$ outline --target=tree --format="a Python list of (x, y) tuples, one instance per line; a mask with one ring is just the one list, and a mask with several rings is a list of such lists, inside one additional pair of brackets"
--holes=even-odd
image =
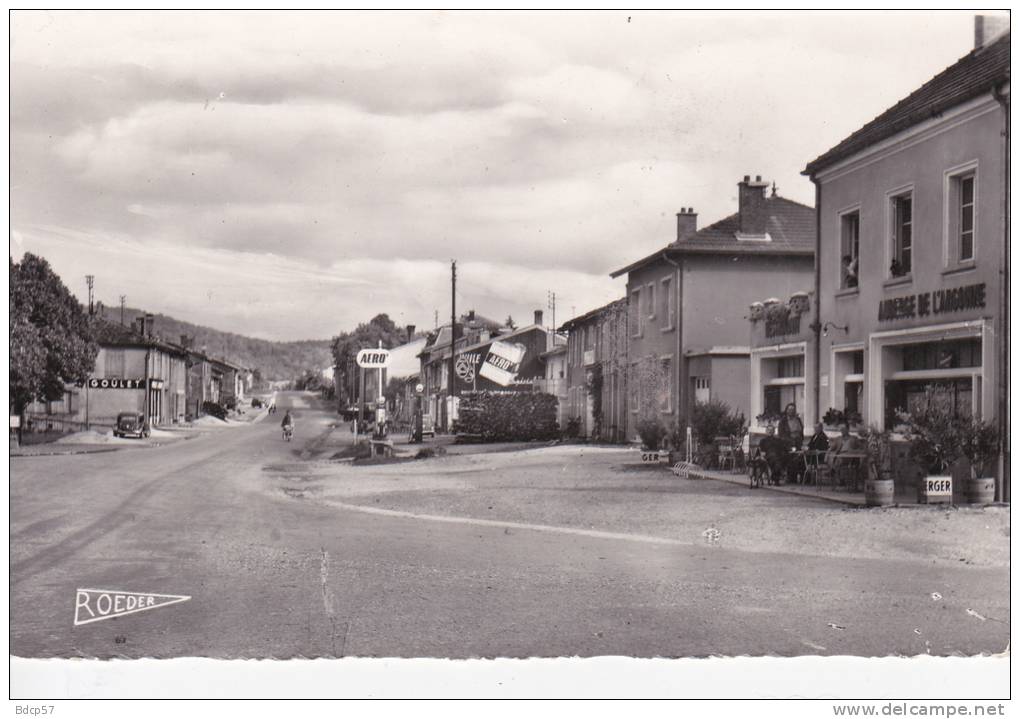
[(85, 310), (43, 258), (26, 253), (19, 264), (10, 259), (9, 273), (10, 359), (10, 380), (11, 408), (19, 415), (34, 400), (57, 400), (63, 397), (66, 383), (85, 383), (94, 367), (99, 348), (94, 338), (90, 319)]
[(332, 347), (335, 370), (338, 376), (338, 386), (343, 394), (340, 398), (342, 406), (350, 401), (344, 390), (350, 386), (351, 378), (347, 376), (350, 368), (357, 370), (354, 361), (359, 349), (376, 348), (381, 344), (383, 348), (389, 349), (404, 343), (406, 339), (406, 331), (396, 326), (386, 313), (381, 313), (372, 318), (368, 323), (360, 323), (353, 332), (344, 332), (333, 338)]

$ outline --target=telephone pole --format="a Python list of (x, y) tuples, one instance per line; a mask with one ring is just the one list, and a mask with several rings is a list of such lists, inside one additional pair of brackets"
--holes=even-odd
[(90, 275), (86, 275), (86, 279), (88, 290), (88, 308), (89, 314), (91, 317), (94, 313), (93, 295), (94, 279), (94, 275), (88, 274)]
[(548, 307), (552, 313), (552, 328), (554, 332), (556, 329), (556, 321), (555, 317), (556, 309), (556, 296), (555, 292), (551, 291), (547, 291), (548, 299)]
[(454, 259), (451, 263), (451, 352), (449, 370), (449, 396), (451, 399), (450, 407), (452, 415), (453, 404), (452, 398), (456, 396), (456, 377), (455, 370), (456, 342), (456, 262)]
[(120, 305), (120, 320), (122, 327), (125, 323), (125, 309), (126, 295), (119, 295)]

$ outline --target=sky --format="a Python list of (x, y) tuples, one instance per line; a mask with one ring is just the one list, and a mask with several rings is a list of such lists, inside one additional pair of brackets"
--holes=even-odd
[(965, 13), (896, 13), (358, 12), (14, 12), (11, 19), (11, 257), (31, 252), (47, 258), (72, 291), (86, 298), (85, 274), (94, 274), (96, 298), (111, 307), (120, 303), (251, 336), (276, 340), (328, 338), (384, 311), (400, 324), (429, 329), (450, 316), (450, 260), (458, 260), (457, 309), (524, 323), (539, 308), (550, 323), (549, 292), (556, 292), (556, 324), (623, 296), (625, 282), (608, 274), (674, 240), (676, 211), (693, 206), (700, 228), (736, 211), (737, 182), (745, 175), (763, 175), (783, 196), (811, 205), (814, 187), (800, 173), (806, 164), (972, 49), (973, 17)]

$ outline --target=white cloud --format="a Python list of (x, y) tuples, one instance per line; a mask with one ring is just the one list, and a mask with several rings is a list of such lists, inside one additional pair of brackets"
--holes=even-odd
[[(530, 313), (551, 288), (581, 312), (609, 299), (607, 273), (673, 239), (673, 214), (683, 205), (697, 208), (702, 226), (736, 211), (736, 181), (746, 173), (777, 180), (781, 194), (810, 204), (812, 187), (799, 173), (806, 163), (970, 49), (969, 14), (597, 13), (108, 13), (19, 11), (12, 15), (12, 247), (59, 255), (56, 265), (79, 275), (86, 264), (113, 292), (144, 298), (149, 308), (265, 336), (327, 336), (383, 309), (421, 323), (448, 305), (445, 274), (449, 257), (464, 263), (464, 306), (493, 315)], [(324, 308), (309, 314), (309, 297)]]

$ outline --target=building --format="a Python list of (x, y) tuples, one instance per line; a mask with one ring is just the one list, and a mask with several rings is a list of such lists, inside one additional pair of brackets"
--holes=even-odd
[(748, 414), (750, 350), (748, 346), (747, 309), (765, 291), (786, 297), (813, 286), (815, 215), (811, 208), (768, 191), (768, 183), (746, 176), (738, 185), (738, 212), (700, 230), (693, 209), (685, 208), (677, 215), (677, 240), (610, 275), (614, 277), (627, 276), (628, 319), (627, 438), (635, 438), (638, 418), (655, 418), (667, 426), (686, 424), (695, 400), (723, 400), (737, 411)]
[[(979, 17), (974, 50), (808, 165), (803, 172), (815, 182), (819, 224), (816, 283), (818, 301), (814, 307), (813, 411), (857, 407), (867, 425), (894, 430), (900, 410), (909, 412), (929, 385), (937, 387), (959, 413), (998, 422), (1008, 458), (1008, 315), (1010, 37), (1007, 24), (1004, 35), (986, 37), (987, 25)], [(1009, 500), (1008, 459), (1000, 466), (997, 498)]]
[(27, 408), (26, 414), (31, 430), (78, 431), (86, 429), (109, 429), (114, 427), (118, 413), (133, 411), (147, 413), (149, 425), (154, 427), (183, 422), (186, 414), (187, 352), (184, 348), (161, 340), (154, 335), (152, 314), (138, 318), (134, 326), (123, 326), (100, 318), (94, 323), (99, 350), (93, 371), (83, 387), (67, 385), (62, 401), (34, 403)]
[(627, 330), (628, 314), (628, 301), (624, 298), (579, 316), (565, 323), (562, 329), (568, 333), (565, 362), (567, 370), (567, 386), (566, 419), (578, 418), (580, 435), (589, 438), (617, 442), (626, 440), (627, 414), (628, 345), (629, 337)]
[(567, 341), (562, 335), (558, 334), (554, 337), (554, 347), (540, 355), (545, 367), (545, 375), (543, 380), (536, 380), (536, 386), (540, 391), (551, 394), (557, 397), (557, 423), (560, 428), (564, 429), (569, 418), (568, 372), (567, 357)]
[(519, 328), (509, 327), (478, 315), (472, 310), (457, 321), (455, 347), (451, 349), (451, 328), (448, 324), (430, 334), (420, 355), (421, 367), (421, 381), (424, 387), (424, 412), (437, 429), (448, 431), (456, 414), (455, 403), (452, 410), (449, 390), (451, 353), (454, 357), (454, 396), (471, 391), (493, 390), (504, 391), (534, 391), (546, 375), (543, 354), (556, 346), (555, 332), (543, 326), (543, 312), (536, 310), (533, 324)]

